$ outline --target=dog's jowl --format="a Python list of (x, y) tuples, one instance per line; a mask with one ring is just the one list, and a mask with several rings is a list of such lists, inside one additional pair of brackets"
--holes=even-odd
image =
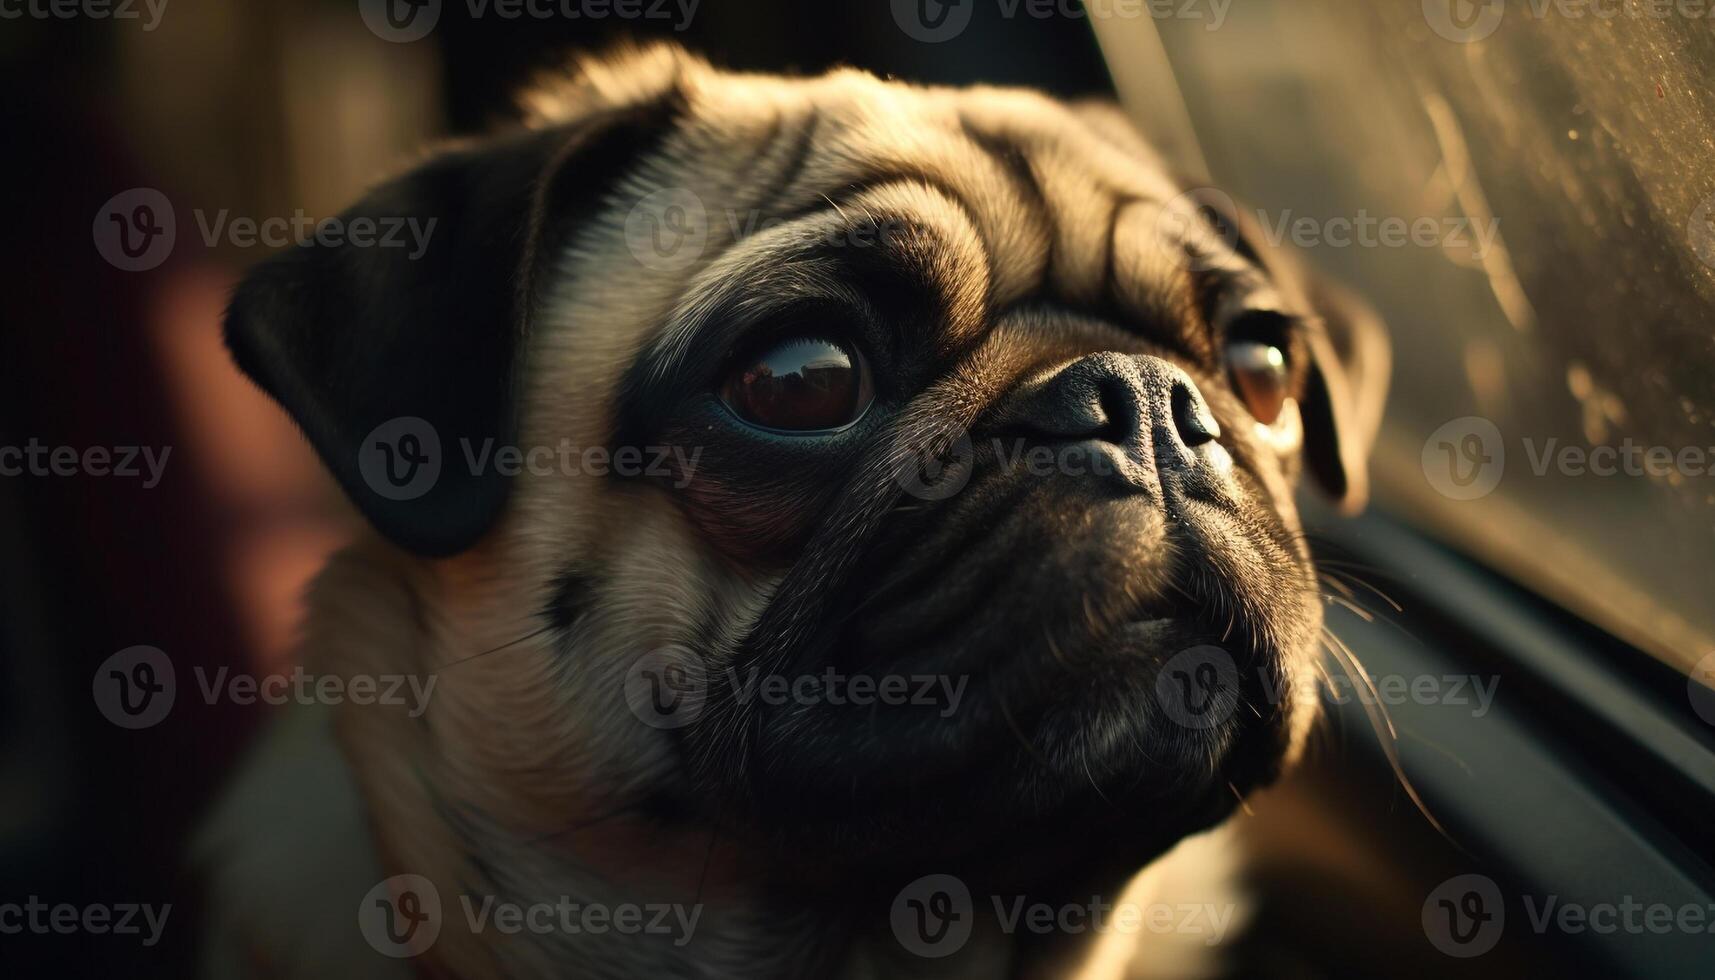
[(1360, 506), (1388, 368), (1383, 336), (1362, 305), (1176, 181), (1116, 110), (1012, 90), (919, 88), (849, 70), (804, 80), (723, 73), (671, 47), (588, 61), (532, 90), (520, 129), (443, 153), (378, 187), (343, 216), (434, 223), (419, 252), (309, 241), (255, 267), (233, 297), (226, 332), (236, 361), (295, 418), (371, 530), (331, 560), (312, 589), (301, 657), (314, 675), (436, 677), (433, 698), (417, 713), (382, 703), (293, 706), (206, 834), (221, 969), (260, 961), (308, 975), (406, 972), (477, 977), (1025, 975), (1078, 951), (1033, 941), (1021, 910), (1108, 894), (1184, 836), (1222, 822), (1244, 794), (1277, 778), (1305, 738), (1322, 608), (1293, 496), (1302, 471), (1344, 507)]

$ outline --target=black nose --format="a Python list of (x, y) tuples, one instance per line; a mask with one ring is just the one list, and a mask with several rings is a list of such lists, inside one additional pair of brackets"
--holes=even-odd
[(1154, 356), (1103, 352), (1082, 357), (1037, 381), (1008, 415), (1012, 423), (1051, 443), (1106, 443), (1135, 461), (1152, 463), (1156, 469), (1188, 469), (1200, 465), (1203, 455), (1198, 449), (1212, 445), (1222, 432), (1194, 381), (1175, 364)]

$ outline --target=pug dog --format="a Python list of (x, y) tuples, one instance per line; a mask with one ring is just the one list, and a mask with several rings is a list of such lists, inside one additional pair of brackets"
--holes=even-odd
[(342, 241), (304, 245), (261, 263), (236, 288), (225, 330), (235, 361), (295, 419), (370, 530), (332, 558), (308, 591), (303, 669), (353, 692), (398, 676), (435, 682), (424, 705), (348, 697), (291, 709), (245, 770), (200, 845), (210, 879), (210, 971), (264, 976), (651, 977), (1039, 976), (1076, 971), (1092, 955), (1076, 937), (1008, 922), (995, 910), (1108, 895), (1182, 838), (1216, 825), (1292, 760), (1309, 728), (1322, 605), (1293, 493), (1304, 470), (1347, 510), (1361, 505), (1389, 367), (1383, 331), (1360, 302), (1259, 240), (1218, 196), (1180, 182), (1111, 105), (1066, 105), (1027, 90), (922, 88), (848, 69), (809, 79), (728, 73), (674, 47), (643, 47), (588, 60), (530, 90), (518, 131), (444, 149), (366, 196), (341, 218), (435, 222), (423, 254)]

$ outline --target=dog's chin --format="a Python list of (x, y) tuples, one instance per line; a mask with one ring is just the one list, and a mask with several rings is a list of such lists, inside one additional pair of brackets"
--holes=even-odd
[[(1250, 621), (1229, 611), (1260, 608), (1253, 591), (1278, 589), (1280, 582), (1227, 582), (1214, 569), (1228, 566), (1203, 550), (1211, 539), (1207, 519), (1164, 520), (1160, 507), (1131, 496), (1069, 503), (1064, 495), (1038, 488), (1019, 495), (973, 489), (967, 505), (927, 527), (901, 521), (835, 602), (847, 610), (819, 640), (801, 645), (788, 676), (818, 678), (781, 697), (752, 697), (715, 726), (737, 753), (702, 752), (699, 778), (727, 833), (753, 838), (760, 851), (798, 882), (819, 877), (846, 886), (864, 877), (949, 872), (997, 887), (1030, 887), (1074, 869), (1132, 871), (1183, 837), (1225, 818), (1245, 792), (1276, 778), (1290, 739), (1290, 673), (1300, 654), (1275, 644), (1306, 642), (1285, 609), (1271, 622)], [(838, 677), (846, 693), (833, 695), (826, 679)], [(1243, 540), (1213, 546), (1243, 550)]]
[[(1243, 708), (1204, 727), (1188, 727), (1181, 712), (1161, 704), (1160, 671), (1140, 668), (1129, 677), (1122, 669), (1091, 673), (1084, 681), (1041, 682), (1029, 698), (1021, 686), (972, 683), (958, 714), (945, 718), (897, 709), (801, 712), (769, 707), (759, 721), (759, 750), (741, 792), (751, 803), (746, 818), (766, 849), (800, 881), (821, 872), (844, 884), (868, 874), (897, 877), (943, 871), (997, 887), (1030, 887), (1074, 869), (1110, 863), (1116, 871), (1134, 870), (1188, 835), (1227, 817), (1242, 794), (1275, 778), (1284, 755), (1286, 726), (1278, 713), (1255, 714)], [(1157, 620), (1128, 626), (1102, 654), (1145, 664), (1169, 660), (1162, 649), (1194, 649), (1202, 634), (1176, 621)]]

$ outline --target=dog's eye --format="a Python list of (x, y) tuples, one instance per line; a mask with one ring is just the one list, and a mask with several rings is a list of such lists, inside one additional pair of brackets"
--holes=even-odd
[(1280, 348), (1260, 341), (1237, 340), (1227, 344), (1226, 361), (1232, 382), (1254, 418), (1265, 425), (1272, 425), (1280, 416), (1289, 393), (1289, 375), (1285, 356)]
[(757, 356), (741, 359), (740, 366), (726, 377), (720, 388), (720, 398), (740, 419), (762, 428), (797, 433), (817, 432), (841, 428), (859, 419), (873, 399), (873, 388), (863, 356), (853, 347), (827, 340), (803, 338), (778, 343)]

